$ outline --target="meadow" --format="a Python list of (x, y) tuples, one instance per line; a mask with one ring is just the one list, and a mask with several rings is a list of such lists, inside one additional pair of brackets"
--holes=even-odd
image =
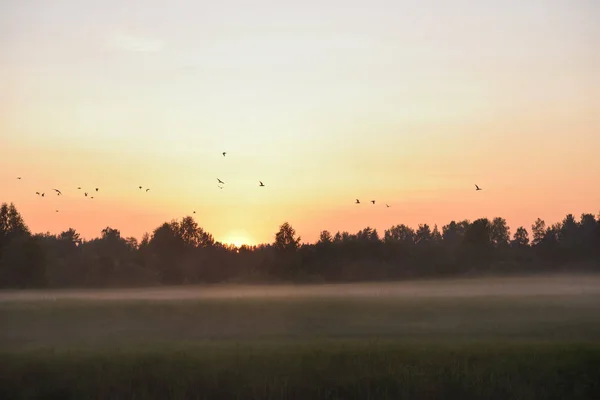
[(506, 277), (337, 285), (218, 286), (103, 290), (11, 291), (0, 292), (0, 398), (14, 398), (201, 398), (343, 399), (390, 398), (581, 399), (600, 398), (600, 278), (592, 275)]

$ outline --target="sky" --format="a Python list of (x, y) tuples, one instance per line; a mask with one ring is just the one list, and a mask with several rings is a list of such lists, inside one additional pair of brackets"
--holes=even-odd
[[(72, 226), (86, 238), (96, 237), (105, 226), (121, 229), (122, 236), (140, 237), (166, 221), (191, 215), (218, 240), (235, 244), (272, 242), (279, 225), (288, 220), (305, 242), (317, 240), (320, 230), (355, 232), (369, 226), (381, 231), (400, 223), (415, 227), (420, 223), (444, 225), (452, 220), (505, 217), (513, 231), (539, 217), (553, 224), (568, 213), (600, 212), (600, 2), (593, 0), (468, 1), (464, 0), (327, 0), (295, 2), (274, 0), (202, 2), (177, 0), (163, 1), (8, 0), (0, 2), (0, 202), (14, 202), (32, 231), (58, 233)], [(217, 177), (225, 182), (224, 189), (217, 188)]]

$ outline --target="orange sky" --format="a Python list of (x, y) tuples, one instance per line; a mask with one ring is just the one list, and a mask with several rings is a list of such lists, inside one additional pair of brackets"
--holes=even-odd
[[(530, 226), (537, 216), (554, 223), (569, 213), (600, 212), (600, 28), (597, 23), (600, 6), (593, 1), (467, 2), (310, 1), (296, 4), (262, 0), (250, 7), (239, 1), (200, 6), (180, 1), (109, 1), (93, 5), (67, 0), (60, 2), (2, 2), (0, 12), (0, 202), (15, 202), (33, 231), (59, 232), (72, 226), (89, 239), (107, 225), (121, 229), (122, 235), (139, 237), (165, 221), (191, 214), (219, 241), (253, 243), (270, 241), (281, 222), (289, 221), (306, 241), (315, 241), (321, 229), (357, 231), (369, 225), (382, 231), (397, 223), (443, 225), (453, 219), (504, 216), (514, 231), (517, 225)], [(101, 188), (93, 200), (85, 198), (76, 188)], [(50, 192), (55, 186), (65, 193), (60, 198)], [(217, 188), (217, 177), (226, 182), (224, 190)], [(485, 189), (475, 193), (474, 182)], [(47, 192), (43, 200), (34, 192)]]

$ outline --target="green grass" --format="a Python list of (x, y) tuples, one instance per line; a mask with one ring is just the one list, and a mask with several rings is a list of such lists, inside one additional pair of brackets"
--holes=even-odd
[(600, 394), (600, 344), (528, 343), (492, 343), (452, 344), (359, 340), (338, 341), (225, 343), (191, 344), (170, 347), (157, 346), (150, 348), (73, 351), (34, 350), (18, 353), (3, 353), (0, 365), (0, 397), (5, 399), (22, 398), (149, 399), (185, 398), (272, 399), (395, 399), (411, 398), (428, 399), (449, 398), (512, 399), (597, 399)]
[(600, 296), (538, 296), (534, 297), (504, 298), (500, 297), (391, 299), (385, 298), (245, 299), (238, 300), (226, 299), (155, 301), (93, 301), (61, 300), (53, 302), (14, 302), (0, 303), (0, 321), (4, 322), (0, 334), (0, 348), (12, 348), (134, 345), (146, 343), (216, 339), (302, 339), (338, 337), (355, 338), (389, 337), (400, 338), (460, 339), (464, 340), (483, 339), (593, 340), (600, 337)]
[(59, 299), (55, 301), (0, 301), (0, 399), (39, 398), (136, 399), (197, 398), (343, 399), (406, 398), (431, 399), (445, 398), (520, 399), (600, 399), (600, 293), (589, 292), (581, 294), (455, 297), (449, 296), (382, 297), (370, 296), (287, 298), (212, 298), (180, 300), (103, 300)]

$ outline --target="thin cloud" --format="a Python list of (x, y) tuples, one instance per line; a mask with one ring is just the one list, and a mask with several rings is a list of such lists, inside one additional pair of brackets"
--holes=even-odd
[(125, 50), (136, 52), (160, 52), (164, 47), (164, 41), (160, 39), (156, 39), (147, 37), (137, 36), (122, 32), (114, 32), (109, 39), (109, 45)]

